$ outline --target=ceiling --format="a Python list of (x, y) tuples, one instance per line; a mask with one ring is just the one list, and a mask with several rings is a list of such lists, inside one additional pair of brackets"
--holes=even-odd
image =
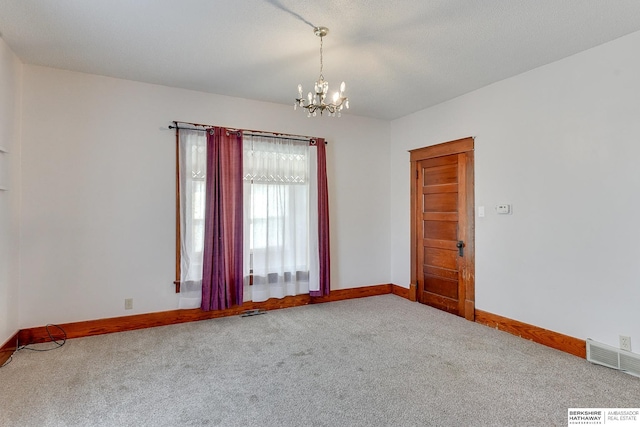
[(312, 26), (328, 26), (331, 32), (324, 39), (324, 76), (330, 83), (330, 92), (335, 91), (342, 80), (346, 81), (351, 107), (349, 114), (391, 120), (434, 105), (498, 81), (640, 30), (640, 0), (395, 0), (317, 0), (313, 1), (273, 0), (0, 0), (0, 34), (17, 56), (27, 63), (263, 101), (292, 105), (300, 82), (307, 92), (319, 75), (319, 38), (314, 35)]

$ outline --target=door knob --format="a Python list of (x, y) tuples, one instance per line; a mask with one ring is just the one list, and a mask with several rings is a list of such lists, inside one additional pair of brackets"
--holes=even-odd
[(459, 256), (462, 257), (463, 255), (464, 242), (462, 241), (458, 241), (456, 245), (456, 248), (457, 246), (459, 252)]

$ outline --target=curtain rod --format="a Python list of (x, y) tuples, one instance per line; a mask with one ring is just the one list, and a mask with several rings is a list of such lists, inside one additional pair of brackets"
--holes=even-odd
[[(308, 137), (296, 138), (297, 137), (301, 137), (301, 135), (294, 135), (259, 131), (253, 130), (231, 129), (230, 130), (243, 132), (244, 135), (251, 136), (255, 136), (267, 138), (272, 138), (276, 139), (279, 138), (300, 141), (310, 141), (317, 140), (317, 138)], [(174, 121), (175, 126), (169, 126), (169, 129), (174, 129), (178, 130), (182, 129), (206, 132), (208, 129), (201, 129), (190, 127), (180, 127), (178, 124), (180, 123), (192, 126), (212, 128), (217, 126), (185, 122)], [(325, 139), (325, 145), (329, 143)]]

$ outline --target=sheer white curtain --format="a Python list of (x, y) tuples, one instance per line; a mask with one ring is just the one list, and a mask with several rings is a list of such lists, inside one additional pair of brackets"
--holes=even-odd
[[(310, 212), (309, 199), (311, 188), (309, 142), (288, 139), (245, 135), (243, 156), (244, 174), (244, 301), (261, 301), (309, 292), (309, 282), (310, 266), (317, 264), (317, 260), (310, 260), (310, 245), (314, 239), (310, 234)], [(317, 276), (317, 271), (310, 274)]]
[(180, 291), (179, 308), (187, 309), (192, 308), (200, 308), (202, 297), (202, 271), (204, 236), (205, 199), (206, 157), (206, 132), (186, 129), (179, 129), (179, 153), (180, 217), (181, 221), (180, 228), (181, 261), (180, 268)]

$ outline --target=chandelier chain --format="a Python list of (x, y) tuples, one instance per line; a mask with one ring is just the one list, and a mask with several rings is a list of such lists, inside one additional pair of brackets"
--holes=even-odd
[(324, 80), (323, 73), (323, 38), (324, 37), (320, 36), (320, 80)]

